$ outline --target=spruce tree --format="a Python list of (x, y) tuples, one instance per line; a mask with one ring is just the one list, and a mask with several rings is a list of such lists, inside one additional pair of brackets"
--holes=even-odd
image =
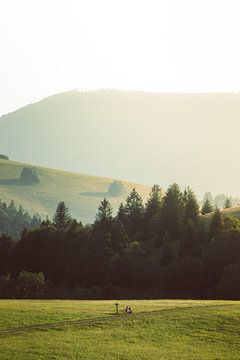
[(125, 207), (126, 219), (127, 223), (128, 233), (132, 235), (142, 230), (143, 226), (144, 212), (144, 208), (143, 201), (141, 197), (137, 192), (135, 188), (132, 189), (134, 190), (132, 190), (127, 198)]
[(232, 207), (231, 200), (228, 198), (226, 198), (226, 200), (224, 204), (224, 209), (231, 208)]
[(126, 216), (127, 218), (125, 207), (123, 204), (124, 203), (121, 203), (118, 209), (117, 216), (116, 215), (116, 220), (121, 222), (121, 223), (125, 225), (126, 223)]
[(154, 216), (155, 217), (159, 215), (162, 203), (162, 189), (158, 186), (160, 185), (153, 185), (153, 186), (150, 193), (148, 201), (147, 201), (145, 209), (146, 217), (150, 217)]
[(111, 205), (109, 201), (105, 198), (104, 198), (102, 202), (100, 204), (98, 208), (98, 211), (96, 215), (95, 222), (95, 226), (97, 225), (101, 225), (102, 227), (107, 226), (112, 223), (113, 219), (112, 212), (113, 214), (113, 210)]
[(162, 225), (163, 237), (167, 232), (167, 237), (173, 241), (179, 239), (182, 224), (184, 211), (183, 195), (178, 185), (175, 183), (170, 185), (163, 199), (163, 205), (161, 213), (161, 217)]
[(211, 193), (212, 192), (208, 192), (206, 193), (205, 193), (203, 197), (203, 201), (201, 202), (206, 203), (204, 202), (208, 199), (211, 204), (214, 204), (214, 199)]
[(153, 185), (153, 186), (150, 193), (149, 198), (146, 204), (145, 209), (145, 226), (147, 233), (152, 235), (157, 235), (157, 231), (162, 204), (162, 189), (158, 186), (160, 185)]
[(197, 224), (197, 223), (199, 219), (199, 205), (196, 198), (194, 193), (193, 192), (190, 188), (187, 188), (184, 192), (183, 198), (184, 200), (184, 219), (185, 225), (190, 219), (193, 223)]
[(57, 206), (53, 219), (53, 223), (56, 228), (58, 229), (62, 229), (66, 227), (70, 224), (71, 220), (69, 210), (66, 206), (64, 201), (61, 201)]
[(201, 214), (204, 215), (208, 213), (209, 213), (213, 212), (214, 208), (213, 210), (213, 206), (212, 206), (210, 201), (209, 198), (206, 198), (206, 199), (201, 209)]

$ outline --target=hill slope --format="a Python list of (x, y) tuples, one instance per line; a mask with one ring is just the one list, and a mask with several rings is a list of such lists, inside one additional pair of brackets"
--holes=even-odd
[(190, 185), (199, 195), (204, 192), (210, 190), (215, 193), (238, 195), (240, 191), (239, 180), (240, 172), (239, 161), (240, 95), (228, 94), (162, 94), (116, 91), (100, 91), (96, 92), (69, 92), (53, 96), (4, 116), (0, 118), (0, 153), (5, 153), (16, 160), (79, 172), (97, 174), (118, 178), (122, 177), (149, 184), (159, 183), (166, 188), (170, 183), (177, 182), (182, 186)]
[(64, 200), (69, 208), (73, 216), (85, 223), (93, 221), (99, 204), (103, 197), (106, 195), (115, 209), (119, 206), (120, 202), (124, 201), (130, 190), (135, 186), (145, 200), (150, 189), (146, 186), (123, 181), (127, 193), (118, 197), (109, 197), (106, 192), (110, 183), (112, 183), (113, 179), (88, 175), (84, 174), (74, 173), (40, 167), (35, 167), (40, 183), (32, 185), (24, 185), (17, 181), (24, 166), (27, 166), (21, 163), (12, 161), (0, 160), (0, 199), (9, 202), (12, 198), (16, 204), (20, 204), (31, 213), (38, 212), (41, 216), (52, 215), (59, 201)]

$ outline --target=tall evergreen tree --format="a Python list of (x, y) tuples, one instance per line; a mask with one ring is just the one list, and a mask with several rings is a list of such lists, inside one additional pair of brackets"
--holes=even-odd
[(141, 197), (137, 192), (135, 188), (132, 189), (134, 190), (132, 190), (127, 198), (125, 208), (127, 223), (127, 227), (128, 233), (132, 235), (142, 230), (143, 228), (144, 207), (142, 198)]
[(231, 200), (228, 198), (226, 198), (224, 205), (224, 209), (231, 208), (232, 207)]
[(207, 199), (208, 199), (211, 204), (214, 204), (214, 199), (211, 193), (212, 192), (208, 192), (204, 194), (203, 198), (203, 202), (204, 204)]
[(69, 210), (66, 206), (64, 201), (60, 201), (58, 205), (55, 212), (53, 219), (53, 223), (56, 228), (58, 229), (62, 229), (66, 227), (70, 224), (71, 220)]
[(145, 208), (145, 226), (147, 233), (153, 235), (157, 233), (158, 223), (159, 225), (159, 220), (162, 204), (162, 189), (158, 186), (160, 185), (154, 185), (151, 190), (148, 201), (147, 202)]
[(98, 208), (98, 212), (97, 212), (94, 225), (99, 227), (101, 226), (104, 231), (104, 227), (107, 227), (106, 231), (107, 230), (109, 230), (109, 224), (110, 226), (113, 220), (113, 215), (112, 217), (113, 210), (111, 205), (109, 201), (105, 198), (101, 201), (101, 202)]
[(178, 185), (175, 183), (170, 185), (164, 197), (163, 201), (163, 205), (162, 209), (161, 216), (163, 235), (167, 233), (168, 238), (172, 240), (176, 240), (179, 238), (183, 219), (184, 208), (183, 203), (183, 196), (181, 191)]
[(124, 203), (121, 203), (118, 209), (118, 210), (117, 214), (116, 219), (121, 222), (125, 225), (126, 223), (126, 215), (127, 217), (125, 207), (123, 204)]
[(147, 201), (145, 209), (146, 217), (159, 216), (160, 211), (162, 202), (162, 189), (158, 186), (160, 185), (153, 185), (153, 186), (150, 193), (148, 201)]
[(212, 211), (214, 210), (212, 205), (209, 199), (210, 198), (206, 198), (206, 199), (201, 209), (201, 214), (204, 215), (208, 213), (214, 212)]
[(194, 193), (193, 192), (190, 188), (187, 188), (184, 192), (183, 198), (184, 200), (184, 219), (185, 225), (190, 219), (193, 223), (197, 224), (199, 219), (199, 205), (196, 198)]

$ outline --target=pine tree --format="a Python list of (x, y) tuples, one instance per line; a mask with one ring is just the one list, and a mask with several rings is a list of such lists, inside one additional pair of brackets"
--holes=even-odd
[(184, 200), (184, 219), (185, 225), (190, 219), (193, 223), (197, 224), (197, 223), (199, 219), (199, 205), (196, 198), (194, 193), (193, 192), (190, 188), (187, 188), (184, 192), (183, 198)]
[(146, 204), (145, 213), (146, 211), (146, 217), (158, 216), (160, 212), (162, 201), (162, 189), (158, 186), (160, 185), (153, 185), (153, 186), (150, 193), (149, 198)]
[(160, 213), (162, 205), (162, 189), (158, 186), (160, 185), (154, 185), (151, 190), (148, 201), (147, 202), (145, 208), (145, 220), (146, 230), (148, 234), (154, 235), (157, 231), (157, 229), (159, 221)]
[(53, 223), (54, 225), (57, 229), (61, 229), (67, 227), (70, 223), (71, 219), (70, 215), (69, 210), (66, 206), (64, 201), (60, 201), (58, 205), (55, 212), (53, 219)]
[(123, 222), (121, 223), (125, 225), (126, 223), (126, 215), (127, 217), (125, 207), (123, 204), (124, 203), (121, 203), (118, 209), (117, 216), (116, 215), (116, 220), (121, 222)]
[(206, 193), (205, 193), (203, 197), (203, 201), (201, 202), (206, 203), (204, 202), (208, 199), (211, 204), (214, 204), (214, 199), (211, 193), (212, 192), (208, 192)]
[(135, 188), (133, 188), (126, 200), (125, 211), (126, 215), (127, 227), (128, 233), (132, 235), (142, 230), (143, 226), (144, 209), (143, 202), (142, 198), (141, 197), (137, 192)]
[(204, 215), (208, 213), (209, 213), (213, 212), (214, 208), (213, 210), (213, 206), (212, 206), (210, 201), (209, 198), (206, 198), (206, 199), (201, 209), (201, 214)]
[(173, 240), (177, 240), (179, 238), (183, 219), (184, 209), (183, 196), (181, 191), (178, 185), (175, 183), (168, 188), (166, 193), (163, 199), (163, 205), (161, 215), (162, 226), (163, 236), (167, 233), (169, 239)]
[(113, 214), (113, 210), (111, 205), (109, 201), (108, 201), (105, 197), (102, 202), (100, 204), (98, 208), (98, 213), (96, 214), (95, 225), (101, 225), (102, 227), (107, 226), (112, 223), (113, 219), (112, 212)]
[(224, 209), (231, 208), (232, 207), (231, 200), (228, 198), (226, 198), (226, 200), (224, 204)]

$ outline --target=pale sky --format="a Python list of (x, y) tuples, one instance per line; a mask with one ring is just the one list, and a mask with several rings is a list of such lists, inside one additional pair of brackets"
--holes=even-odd
[(106, 88), (166, 92), (240, 92), (240, 0), (234, 0), (24, 0), (0, 0), (0, 115), (11, 111), (19, 107), (56, 93), (73, 89), (93, 89)]

